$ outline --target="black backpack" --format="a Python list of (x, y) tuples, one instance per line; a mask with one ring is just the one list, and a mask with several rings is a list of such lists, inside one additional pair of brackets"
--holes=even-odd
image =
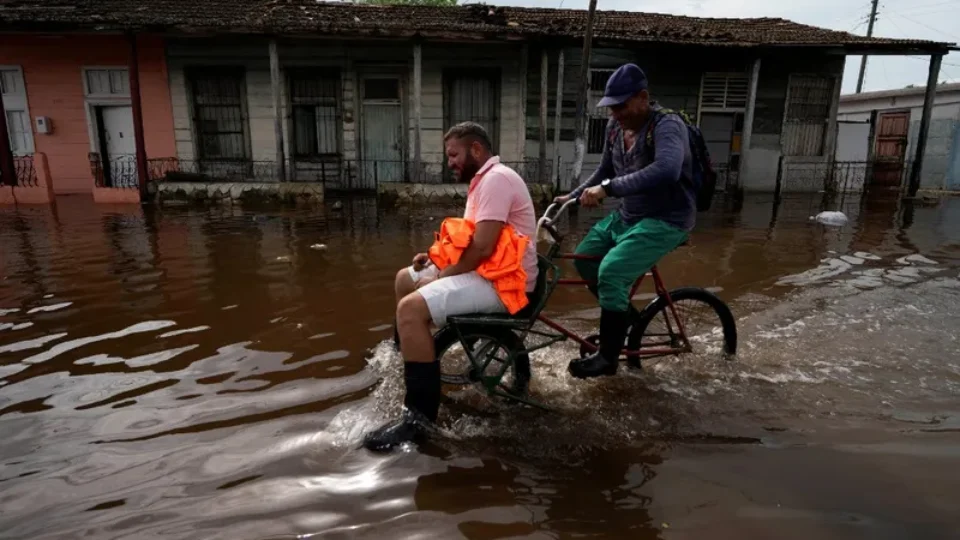
[(691, 122), (687, 114), (683, 111), (677, 111), (670, 109), (662, 108), (654, 112), (659, 115), (650, 125), (646, 134), (646, 145), (653, 150), (653, 130), (662, 117), (668, 114), (675, 114), (679, 116), (687, 127), (692, 160), (692, 179), (696, 195), (696, 203), (697, 211), (704, 212), (710, 209), (716, 188), (717, 175), (713, 167), (707, 147), (700, 128)]

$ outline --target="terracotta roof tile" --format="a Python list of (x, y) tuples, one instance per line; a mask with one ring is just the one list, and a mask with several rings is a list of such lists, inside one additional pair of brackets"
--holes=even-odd
[[(212, 31), (254, 33), (319, 33), (349, 36), (409, 36), (518, 39), (556, 37), (579, 38), (584, 35), (586, 11), (466, 5), (455, 7), (398, 6), (378, 6), (320, 2), (316, 0), (0, 0), (0, 28), (30, 30), (84, 29), (99, 30), (150, 29), (182, 32)], [(953, 45), (921, 40), (870, 38), (796, 23), (774, 18), (734, 19), (711, 19), (636, 12), (597, 11), (594, 36), (604, 40), (723, 46), (827, 46), (944, 50)]]

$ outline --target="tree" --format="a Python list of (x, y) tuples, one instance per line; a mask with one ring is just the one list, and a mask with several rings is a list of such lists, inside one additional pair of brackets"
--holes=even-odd
[(452, 7), (457, 5), (457, 0), (356, 0), (356, 3), (376, 5), (398, 5), (421, 6)]

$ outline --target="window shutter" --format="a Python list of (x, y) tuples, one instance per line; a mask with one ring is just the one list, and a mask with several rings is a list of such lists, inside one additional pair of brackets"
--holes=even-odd
[(749, 82), (749, 78), (746, 74), (738, 73), (705, 73), (702, 80), (701, 99), (701, 108), (706, 111), (741, 111), (746, 109)]

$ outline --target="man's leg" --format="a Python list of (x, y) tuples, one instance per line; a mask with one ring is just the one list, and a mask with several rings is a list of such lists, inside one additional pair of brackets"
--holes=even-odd
[[(586, 255), (601, 258), (614, 246), (614, 232), (619, 222), (618, 212), (614, 212), (593, 226), (574, 251), (578, 255)], [(600, 260), (574, 259), (574, 265), (582, 279), (595, 283), (598, 279)], [(592, 291), (596, 288), (592, 287)]]
[[(439, 272), (435, 266), (431, 265), (418, 272), (411, 267), (406, 267), (398, 271), (395, 281), (395, 292), (398, 308), (403, 299), (412, 293), (417, 289), (418, 281), (422, 278), (432, 280), (436, 278)], [(394, 345), (396, 350), (400, 350), (401, 346), (399, 330), (397, 321), (395, 322), (394, 329)]]
[(416, 287), (412, 275), (411, 277), (410, 267), (405, 267), (398, 271), (395, 280), (395, 288), (396, 302), (398, 306), (405, 297), (416, 290)]
[(365, 446), (371, 450), (384, 451), (404, 442), (420, 439), (423, 435), (425, 426), (436, 421), (441, 392), (440, 365), (437, 361), (433, 336), (430, 331), (431, 321), (440, 326), (446, 325), (447, 317), (466, 314), (502, 312), (506, 310), (491, 283), (475, 273), (470, 273), (436, 280), (403, 298), (400, 302), (397, 311), (397, 322), (404, 361), (404, 374), (406, 389), (404, 400), (405, 411), (402, 418), (381, 428), (366, 437)]
[(620, 354), (630, 322), (629, 310), (631, 306), (630, 291), (636, 280), (645, 273), (660, 259), (686, 240), (689, 234), (660, 220), (644, 219), (629, 228), (615, 238), (617, 245), (607, 253), (600, 265), (598, 286), (599, 300), (601, 308), (600, 349), (597, 354), (570, 363), (570, 371), (575, 376), (583, 378), (615, 374)]

